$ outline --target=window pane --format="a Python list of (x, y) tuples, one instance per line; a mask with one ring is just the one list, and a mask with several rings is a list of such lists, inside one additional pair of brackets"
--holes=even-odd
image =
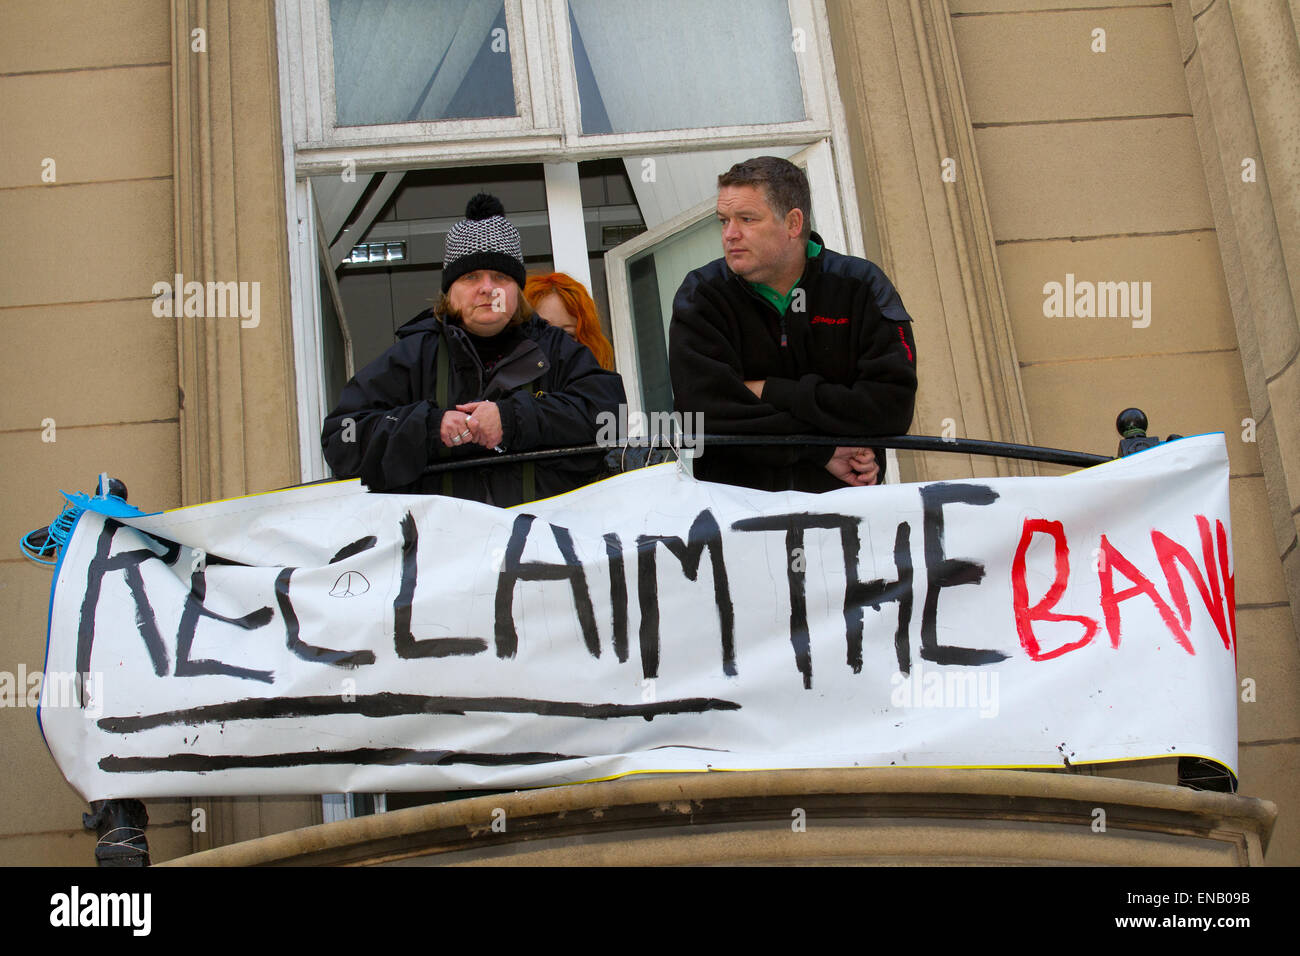
[(710, 217), (667, 238), (629, 259), (627, 263), (629, 291), (633, 330), (644, 408), (646, 412), (672, 410), (672, 395), (667, 356), (667, 334), (675, 293), (690, 271), (721, 256), (721, 227), (716, 217)]
[(796, 122), (806, 118), (794, 49), (787, 0), (748, 0), (743, 5), (731, 0), (569, 0), (570, 22), (579, 90), (583, 134), (596, 134)]
[(345, 126), (517, 115), (503, 0), (331, 0), (330, 5), (338, 124)]

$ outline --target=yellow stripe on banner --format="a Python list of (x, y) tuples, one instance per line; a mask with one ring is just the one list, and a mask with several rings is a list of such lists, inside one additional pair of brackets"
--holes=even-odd
[(236, 496), (224, 499), (216, 499), (166, 510), (148, 515), (152, 517), (163, 515), (173, 515), (183, 511), (210, 505), (300, 491), (306, 488), (324, 488), (334, 485), (339, 485), (351, 483), (360, 483), (361, 479), (357, 478), (351, 478), (325, 482), (321, 482), (311, 485), (277, 489), (269, 491)]
[[(1016, 763), (1012, 764), (935, 765), (921, 764), (893, 765), (862, 765), (848, 766), (723, 768), (709, 767), (704, 770), (677, 768), (631, 770), (606, 776), (571, 782), (557, 786), (575, 786), (589, 783), (606, 782), (640, 774), (699, 773), (739, 773), (775, 771), (825, 770), (882, 769), (960, 769), (1057, 770), (1068, 769), (1061, 763), (1035, 764)], [(1218, 763), (1217, 759), (1203, 754), (1182, 752), (1095, 760), (1071, 764), (1070, 768), (1135, 761), (1165, 759), (1172, 757), (1196, 757)], [(1236, 777), (1237, 772), (1235, 767), (1227, 766), (1228, 770)]]
[[(309, 488), (313, 489), (360, 482), (360, 477), (319, 482), (311, 485), (280, 489), (207, 501), (148, 514), (149, 518), (177, 514), (183, 511), (210, 505), (300, 491)], [(514, 510), (535, 505), (541, 502), (556, 500), (621, 476), (613, 475), (559, 494), (514, 506), (508, 506), (502, 510)], [(635, 471), (641, 471), (673, 464), (673, 462), (666, 462), (659, 465), (645, 466)]]

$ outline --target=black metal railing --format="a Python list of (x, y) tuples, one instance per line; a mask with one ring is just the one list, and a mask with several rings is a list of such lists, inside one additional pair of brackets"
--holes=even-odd
[(502, 454), (436, 463), (425, 468), (424, 475), (593, 454), (606, 454), (621, 448), (652, 449), (668, 452), (679, 447), (764, 447), (815, 446), (858, 446), (913, 451), (930, 451), (1038, 461), (1068, 466), (1087, 467), (1111, 461), (1111, 457), (1082, 452), (989, 440), (907, 435), (895, 436), (753, 435), (686, 434), (680, 445), (670, 437), (631, 438), (616, 445), (596, 444)]

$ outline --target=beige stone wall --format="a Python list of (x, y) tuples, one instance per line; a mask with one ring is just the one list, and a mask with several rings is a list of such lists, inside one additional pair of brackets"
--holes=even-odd
[[(1035, 438), (1041, 444), (1114, 454), (1116, 412), (1131, 404), (1147, 410), (1155, 434), (1225, 431), (1239, 497), (1253, 479), (1261, 495), (1260, 463), (1254, 445), (1240, 441), (1242, 419), (1250, 415), (1217, 250), (1172, 16), (1168, 7), (1053, 12), (1074, 3), (1012, 4), (955, 0), (953, 23)], [(1149, 328), (1136, 328), (1124, 318), (1045, 318), (1043, 283), (1065, 282), (1067, 272), (1078, 280), (1151, 282), (1153, 309)], [(1092, 53), (1092, 29), (1106, 30), (1107, 52)], [(1195, 391), (1170, 386), (1200, 379)]]
[[(1277, 799), (1281, 814), (1268, 859), (1272, 864), (1300, 862), (1297, 731), (1300, 727), (1300, 665), (1293, 617), (1274, 530), (1264, 466), (1229, 290), (1234, 274), (1226, 266), (1202, 160), (1175, 14), (1170, 6), (1016, 0), (950, 0), (952, 21), (1033, 435), (1038, 444), (1114, 454), (1114, 414), (1129, 404), (1147, 411), (1155, 435), (1224, 431), (1230, 456), (1240, 675), (1254, 678), (1261, 689), (1256, 702), (1238, 704), (1242, 793)], [(1150, 325), (1142, 329), (1126, 318), (1049, 318), (1044, 315), (1044, 283), (1065, 281), (1068, 272), (1078, 280), (1150, 282)], [(1105, 773), (1172, 781), (1173, 764), (1129, 765)], [(1105, 52), (1094, 52), (1096, 29), (1105, 30)]]
[[(131, 499), (160, 508), (180, 504), (175, 322), (152, 317), (150, 288), (173, 264), (170, 32), (167, 0), (109, 5), (90, 0), (55, 4), (24, 0), (5, 5), (0, 33), (0, 220), (7, 225), (0, 235), (0, 319), (5, 345), (0, 352), (0, 449), (7, 504), (0, 521), (0, 538), (8, 544), (0, 556), (0, 671), (43, 668), (50, 571), (25, 561), (13, 546), (22, 533), (48, 523), (61, 509), (58, 490), (88, 490), (103, 469), (127, 482)], [(63, 779), (42, 741), (33, 708), (0, 708), (0, 739), (4, 739), (0, 799), (0, 864), (92, 864), (96, 836), (80, 826), (85, 804)], [(150, 844), (162, 859), (191, 849), (188, 801), (153, 801), (150, 806)], [(43, 160), (53, 159), (55, 182), (42, 182)], [(52, 437), (41, 425), (45, 419), (55, 422)]]

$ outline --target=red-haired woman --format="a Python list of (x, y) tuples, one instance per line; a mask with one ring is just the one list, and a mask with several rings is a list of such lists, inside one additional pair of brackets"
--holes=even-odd
[(612, 345), (603, 333), (594, 302), (583, 285), (567, 274), (557, 272), (549, 274), (528, 276), (525, 287), (525, 296), (539, 316), (550, 325), (559, 328), (591, 351), (599, 364), (607, 370), (613, 370), (614, 366)]

